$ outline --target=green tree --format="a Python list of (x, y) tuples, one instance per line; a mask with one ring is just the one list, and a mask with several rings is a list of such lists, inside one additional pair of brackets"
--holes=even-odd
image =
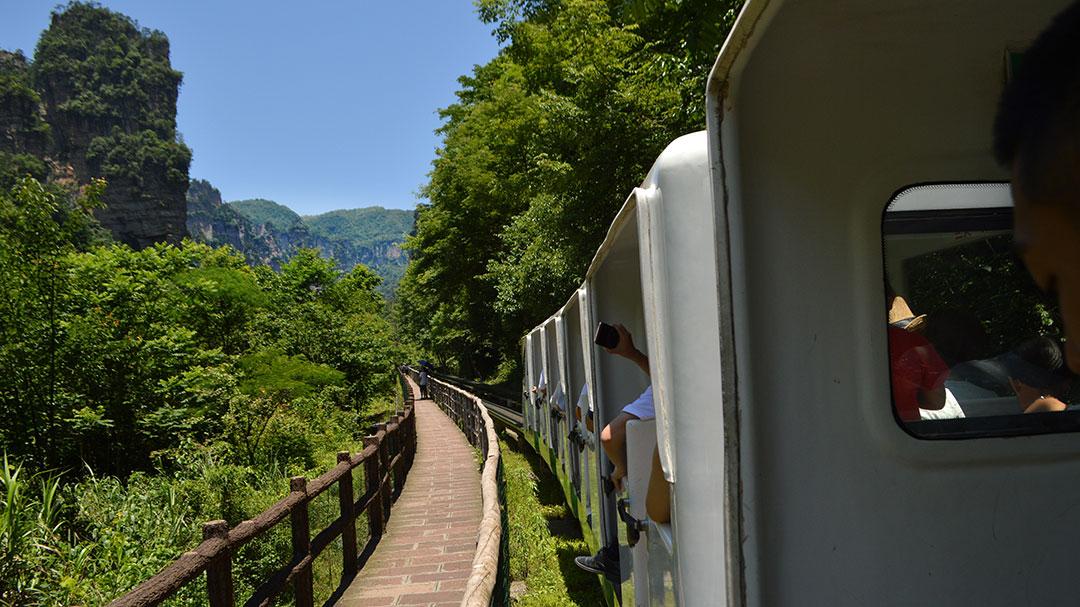
[(73, 201), (60, 190), (47, 187), (26, 176), (8, 191), (0, 191), (0, 378), (0, 413), (7, 421), (0, 430), (0, 444), (10, 452), (49, 465), (56, 431), (61, 421), (59, 383), (65, 370), (60, 359), (63, 339), (59, 320), (63, 312), (63, 293), (66, 282), (64, 259), (72, 253), (92, 222), (90, 212), (98, 203), (104, 184), (96, 183), (80, 198)]
[(704, 127), (704, 91), (708, 70), (741, 3), (729, 0), (483, 0), (477, 4), (481, 18), (495, 27), (495, 35), (507, 43), (496, 58), (462, 79), (457, 102), (443, 111), (442, 142), (424, 193), (431, 202), (418, 211), (415, 234), (407, 241), (413, 256), (399, 289), (399, 325), (434, 357), (467, 375), (491, 376), (501, 364), (517, 359), (517, 341), (523, 331), (565, 301), (582, 277), (613, 216), (665, 145), (676, 137)]

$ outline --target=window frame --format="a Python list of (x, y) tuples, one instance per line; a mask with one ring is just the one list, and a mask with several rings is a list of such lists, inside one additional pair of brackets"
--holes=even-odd
[[(889, 351), (888, 316), (884, 315), (882, 326), (884, 339), (890, 410), (893, 420), (906, 435), (917, 440), (934, 442), (974, 440), (992, 438), (1029, 437), (1080, 432), (1080, 409), (1055, 412), (966, 417), (962, 418), (905, 421), (900, 419), (892, 384), (892, 364)], [(893, 235), (962, 232), (976, 232), (1013, 231), (1013, 208), (1000, 206), (984, 207), (973, 206), (957, 208), (888, 211), (896, 201), (914, 190), (931, 187), (996, 186), (1009, 186), (1007, 181), (968, 181), (923, 182), (904, 186), (894, 191), (882, 211), (880, 233), (882, 252), (882, 292), (887, 294), (889, 281), (886, 238)]]

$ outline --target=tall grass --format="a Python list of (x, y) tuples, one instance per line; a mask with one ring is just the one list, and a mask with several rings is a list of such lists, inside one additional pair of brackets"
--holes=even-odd
[(0, 471), (0, 562), (0, 605), (38, 605), (47, 600), (51, 572), (40, 557), (53, 554), (53, 546), (61, 531), (61, 503), (58, 477), (38, 474), (27, 478), (21, 466), (13, 464), (4, 453)]
[(557, 482), (540, 458), (530, 451), (520, 452), (512, 450), (508, 443), (500, 442), (503, 460), (510, 534), (509, 542), (511, 579), (526, 582), (526, 592), (512, 602), (518, 607), (589, 606), (603, 605), (603, 598), (596, 576), (578, 569), (573, 563), (574, 557), (588, 554), (588, 546), (581, 537), (565, 537), (552, 534), (548, 522), (569, 517), (569, 511)]

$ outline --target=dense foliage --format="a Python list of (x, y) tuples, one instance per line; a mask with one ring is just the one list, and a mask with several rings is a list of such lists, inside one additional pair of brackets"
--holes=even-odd
[(1010, 350), (1032, 336), (1043, 335), (1061, 339), (1062, 329), (1058, 304), (1037, 288), (1015, 251), (1012, 234), (1000, 234), (986, 239), (924, 254), (906, 261), (904, 271), (908, 279), (910, 292), (906, 294), (913, 309), (928, 316), (927, 334), (946, 361), (952, 364), (969, 360), (990, 358)]
[[(99, 181), (74, 202), (64, 191), (27, 177), (0, 193), (0, 416), (0, 447), (7, 456), (0, 475), (0, 604), (100, 604), (144, 579), (198, 541), (198, 523), (220, 517), (234, 523), (257, 514), (285, 492), (287, 475), (326, 469), (339, 448), (358, 449), (367, 424), (390, 406), (394, 364), (401, 359), (376, 288), (380, 279), (362, 265), (344, 275), (314, 251), (303, 250), (277, 272), (266, 267), (250, 268), (235, 250), (185, 242), (179, 246), (163, 244), (136, 251), (122, 244), (94, 244), (91, 213), (105, 186)], [(241, 578), (248, 584), (277, 564), (288, 538), (272, 538), (240, 555)]]
[(506, 43), (496, 58), (462, 79), (457, 102), (442, 111), (444, 141), (424, 193), (431, 203), (419, 209), (415, 235), (408, 242), (413, 257), (399, 290), (401, 322), (434, 357), (468, 375), (492, 376), (503, 363), (502, 376), (510, 372), (521, 333), (567, 299), (582, 277), (614, 214), (666, 144), (680, 135), (704, 128), (704, 91), (708, 70), (741, 3), (736, 0), (549, 0), (481, 0), (480, 14)]

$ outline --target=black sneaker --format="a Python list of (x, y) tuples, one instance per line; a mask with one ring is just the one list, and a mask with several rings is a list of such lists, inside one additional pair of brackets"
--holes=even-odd
[(620, 577), (620, 566), (617, 549), (613, 550), (608, 547), (604, 547), (593, 556), (581, 556), (575, 557), (575, 564), (580, 568), (591, 573), (600, 574), (606, 576), (609, 580), (613, 580), (617, 584)]

